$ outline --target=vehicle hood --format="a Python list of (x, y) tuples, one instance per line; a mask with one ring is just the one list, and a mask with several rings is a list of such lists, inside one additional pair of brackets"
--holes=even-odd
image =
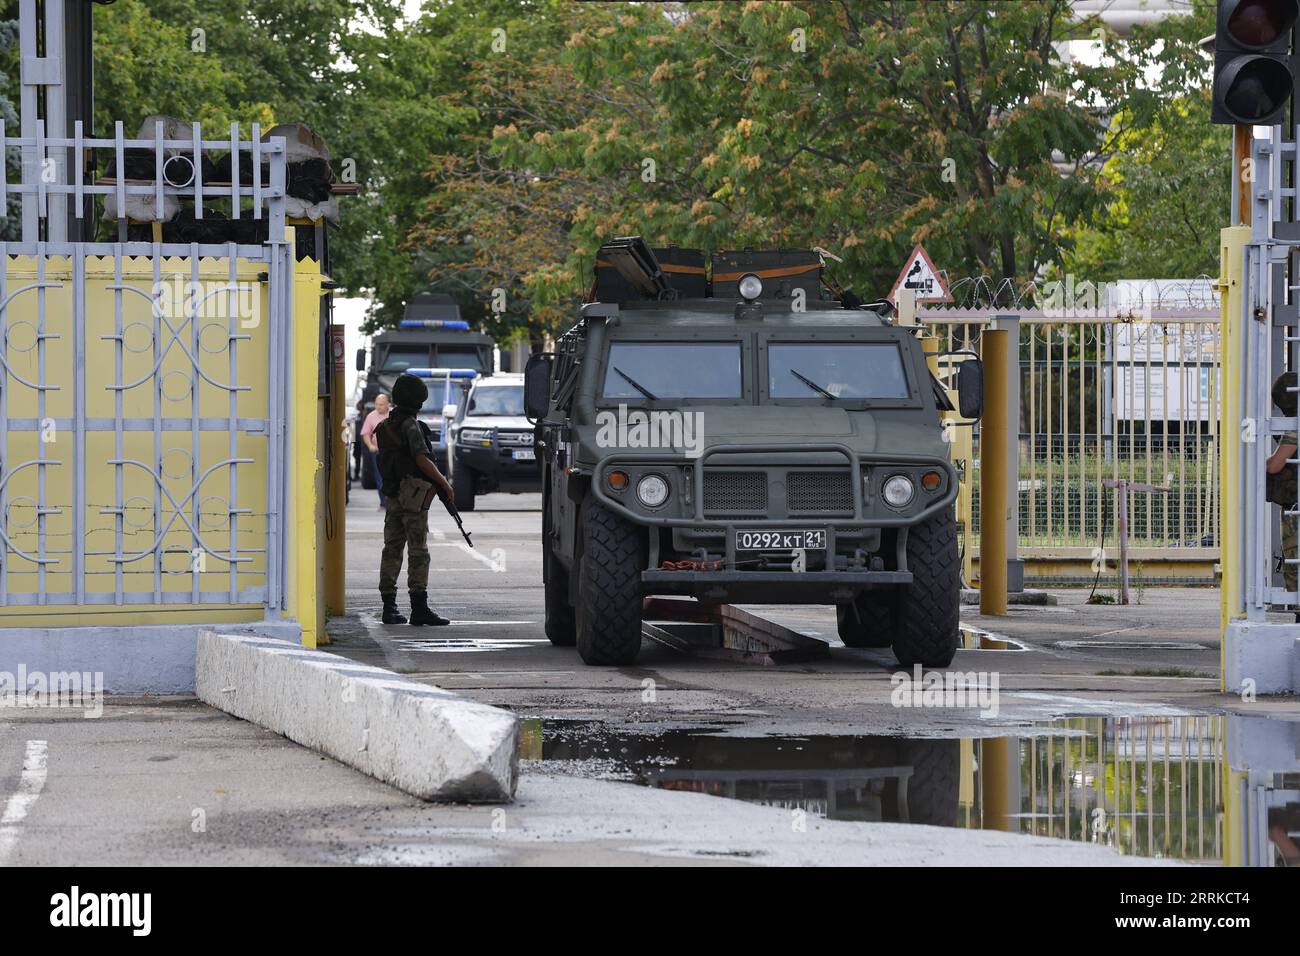
[[(929, 413), (920, 410), (894, 409), (871, 411), (801, 406), (716, 406), (694, 405), (683, 407), (682, 411), (700, 415), (695, 420), (703, 434), (688, 436), (702, 449), (731, 444), (789, 444), (826, 442), (846, 445), (863, 455), (876, 452), (948, 458), (950, 449), (943, 440), (941, 428)], [(584, 425), (584, 438), (598, 436), (599, 424)], [(594, 445), (609, 448), (608, 441), (593, 441)]]

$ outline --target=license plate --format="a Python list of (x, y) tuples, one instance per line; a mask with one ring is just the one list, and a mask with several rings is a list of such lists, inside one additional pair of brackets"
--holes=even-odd
[(535, 451), (532, 449), (517, 449), (513, 451), (513, 459), (517, 461), (531, 461), (535, 460)]
[(736, 531), (736, 551), (789, 551), (798, 549), (811, 550), (826, 549), (826, 531), (821, 529), (815, 530)]

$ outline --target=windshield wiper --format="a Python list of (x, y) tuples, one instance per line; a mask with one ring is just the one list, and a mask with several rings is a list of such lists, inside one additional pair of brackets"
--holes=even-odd
[(825, 388), (792, 368), (788, 370), (803, 383), (823, 396), (828, 399), (834, 400), (836, 396)]
[(656, 396), (639, 383), (617, 367), (613, 367), (614, 371), (629, 384), (642, 394), (646, 398), (653, 401), (658, 400)]

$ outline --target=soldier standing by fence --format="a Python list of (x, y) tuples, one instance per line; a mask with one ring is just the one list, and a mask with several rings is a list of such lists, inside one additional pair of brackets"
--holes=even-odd
[(392, 394), (394, 409), (377, 430), (380, 474), (387, 503), (379, 587), (383, 604), (382, 622), (386, 624), (407, 623), (396, 606), (397, 581), (405, 548), (409, 560), (407, 576), (411, 607), (410, 625), (445, 625), (450, 622), (430, 609), (427, 603), (427, 587), (430, 558), (427, 544), (428, 510), (438, 491), (454, 504), (454, 494), (449, 483), (433, 462), (423, 424), (416, 417), (428, 396), (427, 385), (416, 376), (402, 374), (395, 383)]

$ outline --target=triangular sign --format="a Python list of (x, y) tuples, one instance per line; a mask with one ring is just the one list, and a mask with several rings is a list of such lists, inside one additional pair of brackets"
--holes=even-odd
[(899, 294), (902, 289), (915, 290), (917, 303), (938, 302), (949, 302), (953, 300), (946, 283), (937, 270), (922, 245), (918, 244), (909, 257), (889, 294), (889, 300), (897, 307), (899, 303)]

